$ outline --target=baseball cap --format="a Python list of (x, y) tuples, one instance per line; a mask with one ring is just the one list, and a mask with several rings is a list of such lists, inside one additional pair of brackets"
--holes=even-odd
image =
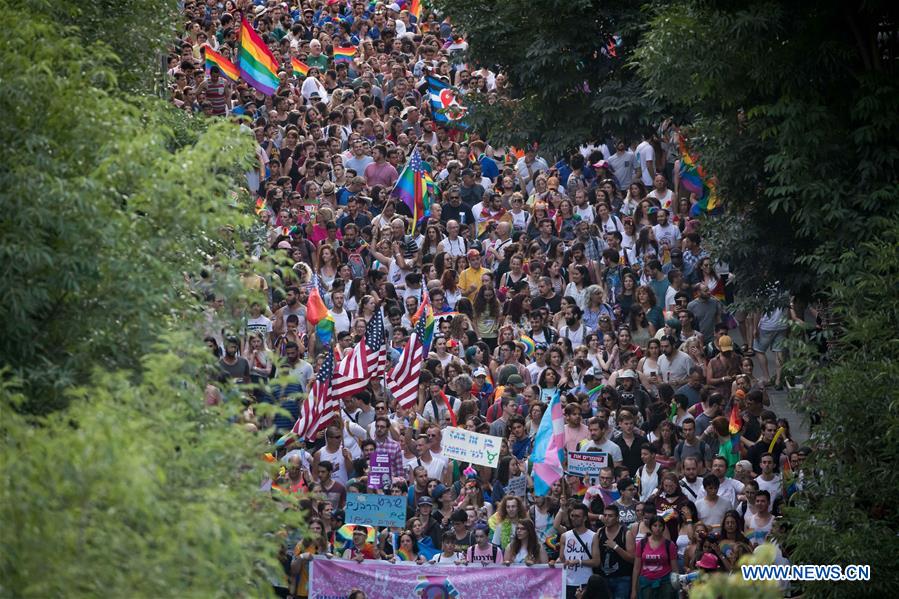
[(422, 505), (429, 505), (433, 506), (434, 503), (432, 498), (429, 496), (420, 496), (417, 502), (417, 505), (421, 506)]
[(486, 369), (482, 367), (481, 367), (474, 370), (473, 375), (476, 378), (482, 376), (487, 377), (488, 373)]
[(506, 382), (508, 386), (512, 386), (518, 389), (521, 389), (525, 387), (524, 381), (520, 375), (516, 374), (511, 374), (508, 378)]
[(733, 351), (733, 342), (730, 336), (724, 335), (719, 338), (718, 342), (719, 348), (722, 352), (728, 352)]
[(623, 371), (618, 374), (618, 378), (621, 379), (625, 379), (629, 378), (631, 379), (635, 379), (637, 378), (635, 372), (632, 370), (628, 369)]

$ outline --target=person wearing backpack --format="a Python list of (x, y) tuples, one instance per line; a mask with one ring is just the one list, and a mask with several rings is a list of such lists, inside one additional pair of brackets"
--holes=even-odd
[(371, 253), (367, 245), (359, 237), (359, 231), (358, 226), (352, 223), (348, 223), (344, 229), (342, 242), (338, 250), (342, 262), (349, 266), (352, 274), (353, 279), (362, 279), (367, 273), (371, 263)]
[(656, 516), (649, 521), (650, 532), (649, 536), (637, 542), (634, 558), (631, 591), (631, 599), (675, 599), (677, 592), (671, 579), (679, 574), (676, 544), (663, 536), (666, 526), (662, 517)]
[(575, 599), (578, 588), (586, 584), (592, 574), (592, 568), (589, 564), (593, 558), (591, 549), (595, 532), (585, 527), (588, 519), (588, 507), (578, 502), (568, 507), (568, 514), (571, 524), (571, 529), (562, 534), (560, 542), (560, 556), (559, 563), (564, 565), (566, 569), (566, 599)]
[(475, 544), (469, 547), (465, 554), (467, 563), (486, 565), (501, 564), (503, 559), (503, 553), (501, 549), (489, 541), (489, 529), (486, 524), (480, 523), (475, 526), (473, 533)]

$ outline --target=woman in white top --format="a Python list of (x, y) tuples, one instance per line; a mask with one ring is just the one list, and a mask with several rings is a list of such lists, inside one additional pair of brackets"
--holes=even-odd
[(317, 79), (320, 74), (319, 69), (310, 66), (307, 76), (304, 81), (301, 90), (301, 94), (306, 101), (311, 103), (310, 99), (313, 93), (318, 94), (318, 99), (326, 103), (329, 103), (329, 95), (324, 85)]
[(590, 287), (589, 276), (589, 272), (586, 266), (582, 265), (573, 265), (569, 270), (570, 281), (567, 285), (564, 290), (563, 296), (569, 296), (574, 298), (576, 304), (582, 311), (587, 309), (588, 295), (588, 291)]

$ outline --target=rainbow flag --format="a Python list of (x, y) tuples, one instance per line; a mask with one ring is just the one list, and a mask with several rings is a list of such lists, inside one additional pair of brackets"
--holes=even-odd
[(238, 68), (229, 60), (219, 53), (212, 49), (209, 45), (205, 45), (203, 49), (205, 57), (205, 67), (207, 74), (212, 66), (217, 66), (224, 76), (233, 81), (237, 81), (240, 76)]
[(239, 55), (238, 56), (238, 65), (241, 77), (250, 84), (253, 88), (262, 93), (269, 96), (274, 94), (279, 85), (278, 70), (278, 64), (273, 54), (247, 20), (243, 17), (241, 26)]
[(416, 21), (414, 22), (420, 21), (422, 9), (422, 4), (421, 0), (412, 0), (408, 9), (411, 17)]
[(396, 557), (398, 561), (415, 561), (417, 558), (412, 552), (402, 548), (396, 551)]
[(535, 438), (532, 456), (533, 469), (532, 473), (536, 496), (544, 496), (548, 495), (553, 484), (563, 476), (563, 470), (561, 464), (560, 454), (564, 449), (565, 444), (564, 423), (564, 418), (559, 390), (556, 392), (549, 404), (549, 408), (543, 415)]
[(734, 402), (729, 416), (729, 431), (731, 435), (735, 435), (741, 430), (743, 423), (737, 402)]
[(345, 524), (336, 531), (335, 536), (335, 549), (340, 548), (341, 551), (353, 546), (353, 534), (356, 529), (364, 529), (366, 532), (366, 544), (373, 544), (376, 540), (376, 536), (374, 527), (363, 525), (349, 523)]
[(533, 353), (536, 348), (536, 344), (534, 340), (530, 336), (526, 335), (520, 335), (519, 341), (523, 343), (525, 347), (525, 352), (528, 357)]
[(351, 62), (356, 54), (357, 49), (353, 46), (343, 47), (335, 46), (333, 49), (333, 59), (335, 63), (342, 62)]
[(328, 312), (326, 316), (320, 320), (316, 325), (316, 336), (319, 341), (324, 344), (330, 344), (335, 330), (335, 322), (333, 316)]
[(708, 177), (695, 155), (688, 150), (685, 139), (682, 135), (678, 135), (678, 143), (681, 155), (681, 163), (679, 171), (679, 183), (689, 192), (696, 195), (698, 200), (692, 211), (696, 213), (713, 211), (720, 204), (717, 192), (717, 186), (714, 177)]
[(414, 234), (417, 222), (424, 217), (430, 216), (430, 209), (433, 197), (436, 197), (433, 191), (433, 180), (425, 168), (418, 149), (414, 148), (408, 163), (400, 175), (390, 195), (399, 198), (411, 211), (413, 217), (410, 222), (411, 229), (410, 234)]
[(314, 284), (309, 294), (306, 310), (306, 314), (308, 322), (314, 325), (318, 325), (319, 322), (329, 316), (329, 312), (321, 297), (317, 286)]
[(309, 66), (303, 62), (295, 58), (292, 58), (291, 61), (292, 68), (295, 75), (304, 78), (308, 76)]
[(257, 197), (255, 204), (255, 213), (258, 215), (265, 211), (267, 207), (265, 199), (261, 197)]

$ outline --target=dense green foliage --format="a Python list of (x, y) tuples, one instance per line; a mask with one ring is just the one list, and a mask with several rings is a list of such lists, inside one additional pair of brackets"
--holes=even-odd
[(64, 387), (84, 383), (92, 368), (136, 368), (149, 343), (186, 307), (182, 272), (197, 272), (220, 227), (240, 223), (241, 215), (226, 201), (242, 165), (252, 154), (252, 140), (235, 135), (235, 127), (222, 123), (210, 127), (189, 144), (175, 135), (171, 109), (155, 100), (129, 101), (116, 95), (114, 56), (103, 44), (86, 45), (76, 34), (60, 36), (55, 25), (16, 13), (2, 45), (0, 100), (0, 138), (8, 151), (0, 172), (3, 200), (0, 242), (1, 274), (0, 299), (7, 313), (0, 330), (0, 360), (24, 381), (29, 411), (46, 412), (64, 405)]
[[(626, 66), (639, 39), (644, 19), (638, 1), (603, 3), (590, 0), (547, 1), (541, 2), (476, 0), (469, 2), (439, 0), (436, 4), (465, 35), (472, 64), (485, 66), (507, 74), (511, 88), (511, 100), (482, 98), (474, 102), (472, 123), (494, 143), (513, 143), (520, 147), (527, 141), (539, 140), (546, 154), (576, 147), (588, 141), (605, 140), (610, 133), (632, 135), (659, 114), (652, 98), (646, 97), (634, 70)], [(613, 59), (600, 51), (614, 35), (620, 35), (621, 43)]]
[(736, 289), (744, 297), (764, 300), (763, 285), (774, 282), (801, 298), (817, 297), (824, 304), (830, 348), (821, 356), (818, 345), (794, 342), (790, 371), (803, 377), (804, 391), (795, 404), (800, 411), (822, 417), (810, 436), (816, 451), (804, 467), (804, 489), (787, 515), (791, 530), (785, 540), (795, 563), (871, 564), (873, 577), (870, 584), (811, 583), (806, 588), (818, 597), (887, 596), (896, 585), (893, 558), (899, 551), (899, 513), (888, 499), (899, 486), (895, 465), (899, 452), (899, 407), (895, 399), (899, 376), (899, 344), (891, 327), (899, 316), (898, 185), (899, 125), (895, 48), (887, 43), (895, 34), (895, 9), (885, 2), (827, 2), (811, 5), (770, 2), (685, 2), (658, 8), (634, 58), (650, 92), (661, 102), (696, 115), (689, 132), (707, 167), (716, 173), (730, 214), (708, 221), (705, 231), (737, 274)]
[[(220, 255), (217, 283), (224, 289), (239, 287), (226, 259), (241, 252), (238, 235), (221, 235), (247, 221), (238, 206), (240, 176), (253, 156), (253, 140), (231, 123), (194, 120), (157, 99), (123, 93), (123, 77), (151, 72), (129, 58), (129, 43), (144, 44), (144, 56), (156, 56), (169, 32), (167, 21), (178, 17), (173, 3), (145, 3), (161, 13), (155, 21), (137, 4), (95, 3), (14, 5), (0, 0), (8, 27), (0, 43), (0, 139), (7, 152), (0, 171), (0, 299), (5, 311), (0, 337), (0, 472), (0, 595), (14, 597), (252, 596), (269, 594), (283, 524), (298, 524), (296, 511), (285, 512), (258, 488), (264, 477), (264, 436), (232, 424), (242, 404), (234, 394), (223, 408), (204, 409), (203, 394), (213, 358), (201, 343), (201, 306), (184, 278)], [(93, 41), (101, 35), (114, 45)]]
[(743, 2), (681, 2), (659, 6), (634, 57), (649, 93), (673, 110), (693, 115), (690, 140), (701, 152), (704, 165), (718, 176), (721, 192), (737, 221), (723, 221), (721, 255), (739, 274), (736, 284), (741, 296), (758, 294), (765, 282), (780, 281), (783, 288), (807, 299), (835, 276), (835, 259), (844, 248), (880, 234), (872, 216), (899, 217), (897, 170), (899, 163), (899, 99), (896, 76), (896, 58), (886, 46), (878, 47), (877, 26), (890, 13), (888, 2), (817, 2), (814, 8), (796, 2)]

